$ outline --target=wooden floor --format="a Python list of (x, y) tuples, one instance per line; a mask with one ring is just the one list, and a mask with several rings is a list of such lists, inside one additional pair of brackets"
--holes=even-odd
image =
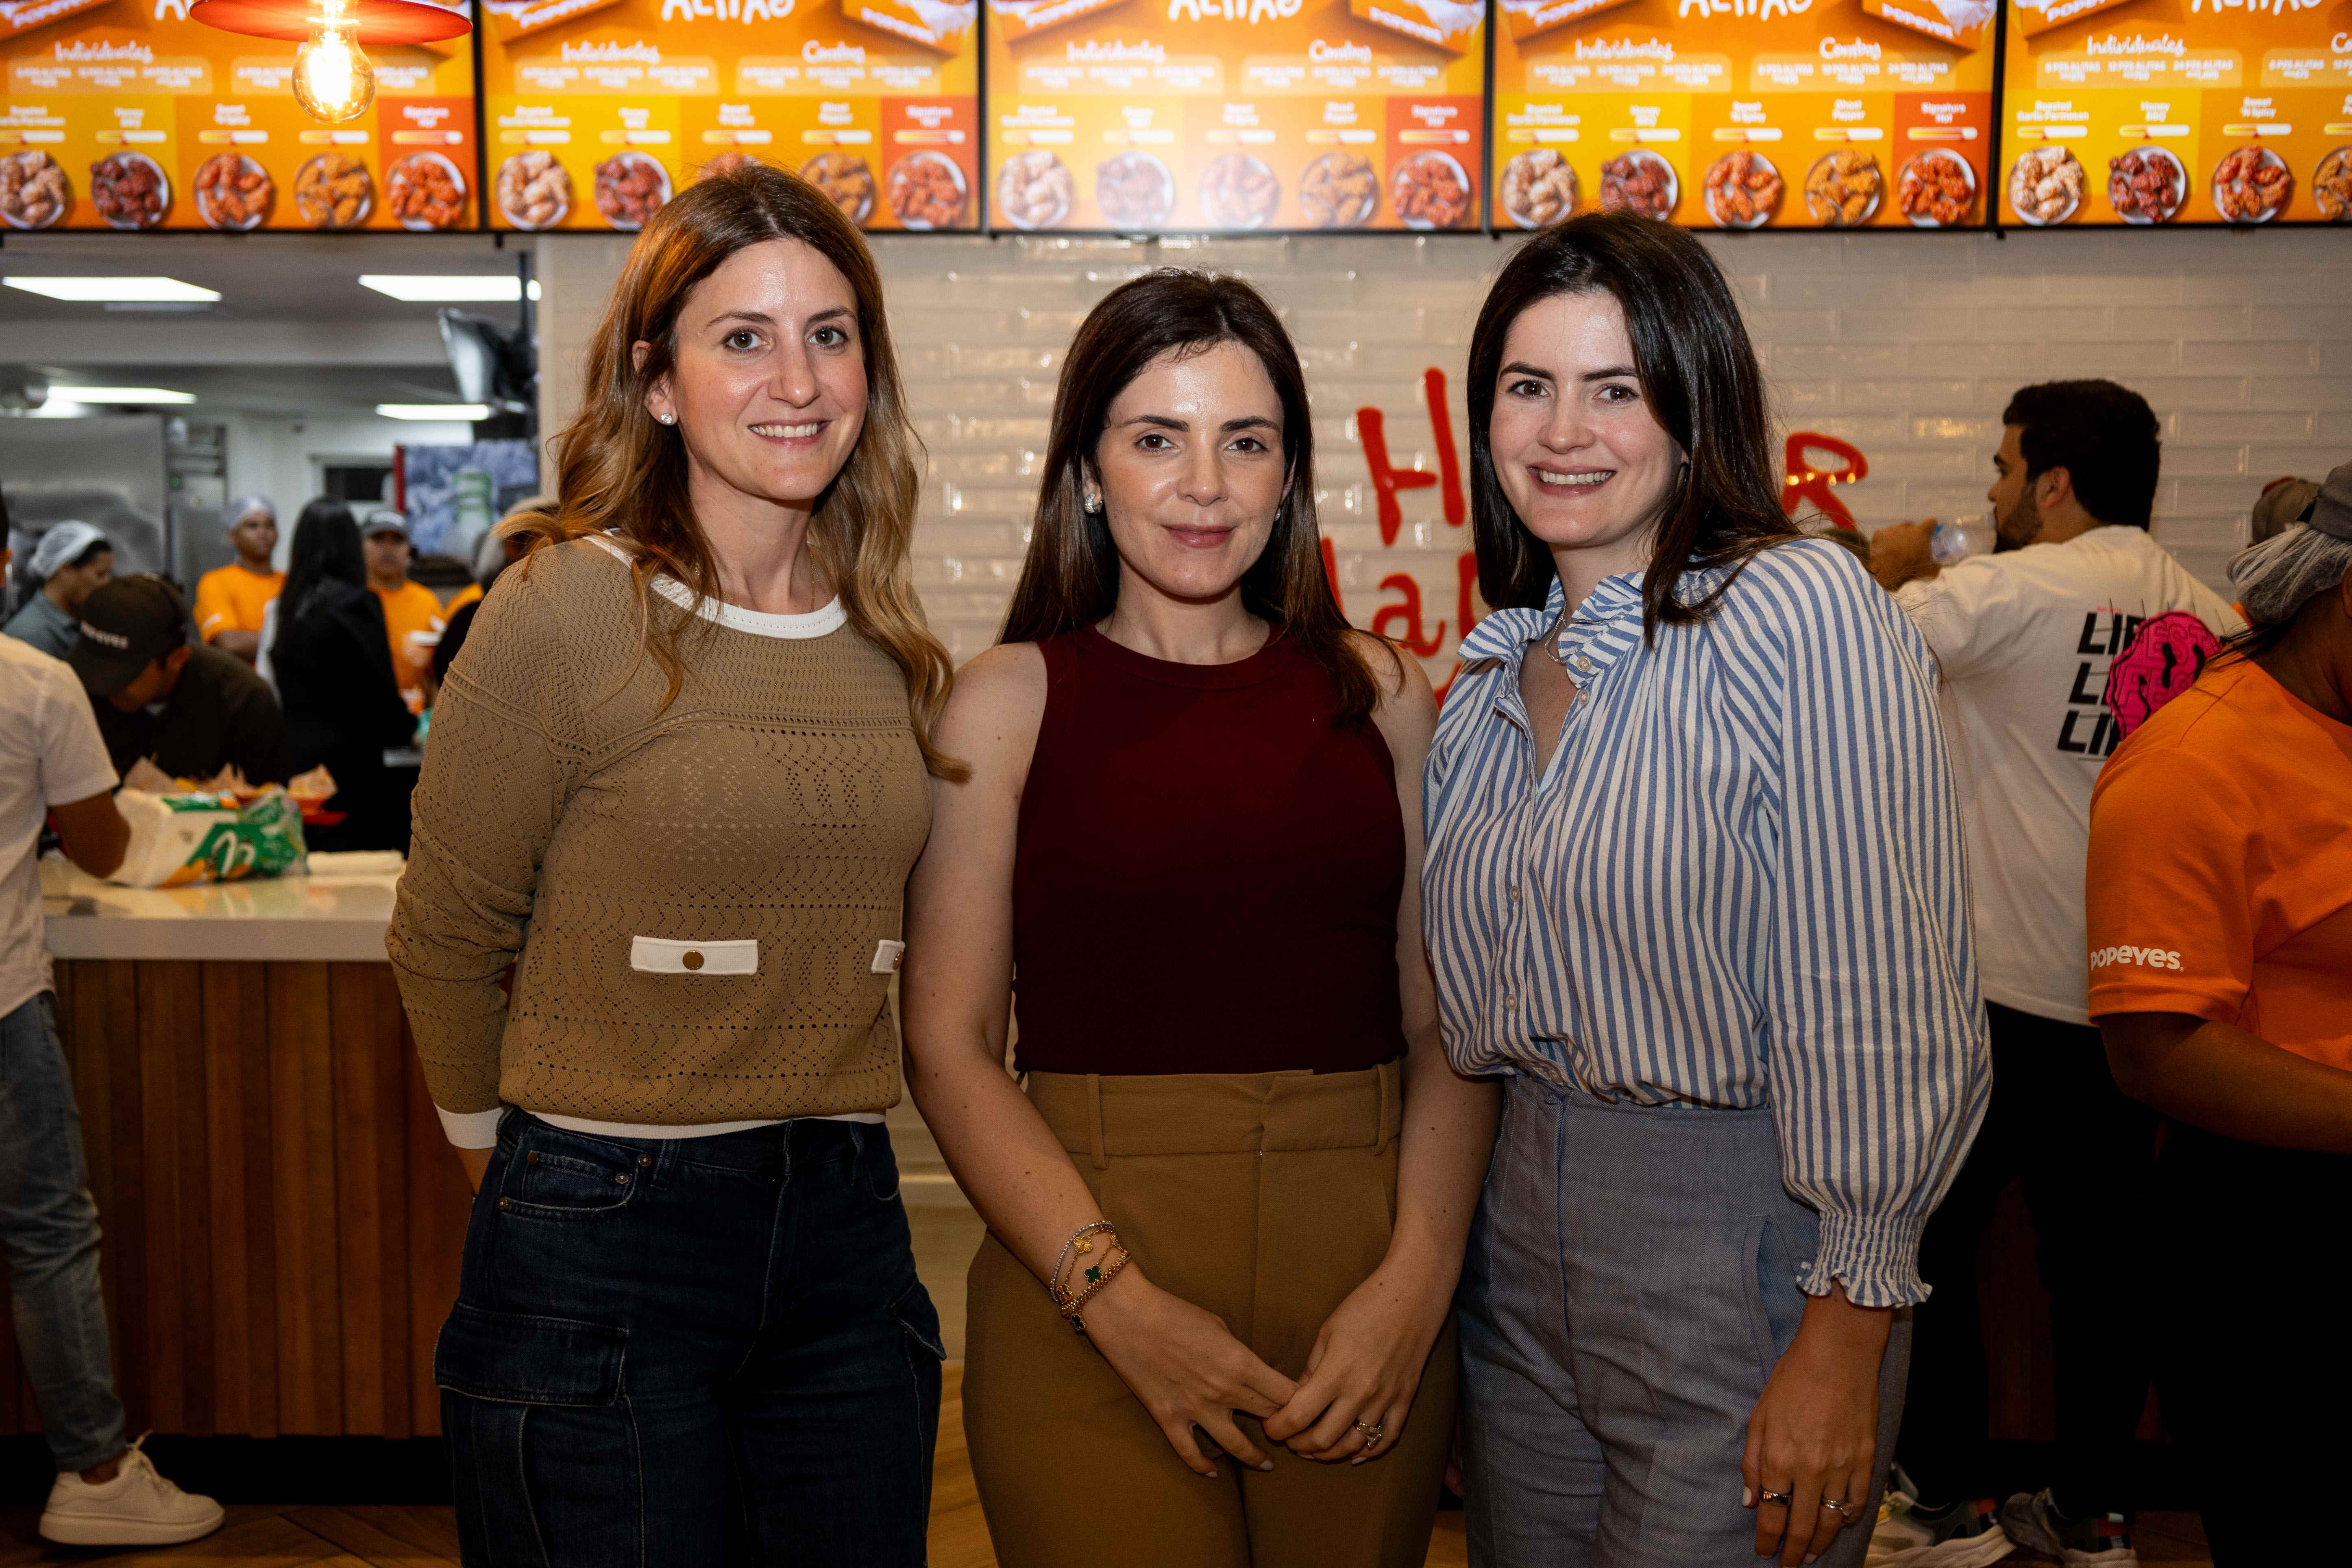
[[(143, 1568), (198, 1563), (219, 1568), (429, 1568), (457, 1563), (457, 1540), (450, 1509), (421, 1507), (243, 1506), (231, 1509), (225, 1529), (204, 1541), (172, 1549), (119, 1553), (93, 1553), (48, 1546), (37, 1537), (37, 1510), (0, 1510), (0, 1568), (58, 1562)], [(995, 1561), (979, 1505), (964, 1444), (960, 1394), (961, 1363), (949, 1364), (936, 1467), (929, 1550), (931, 1568), (994, 1568)], [(2137, 1544), (2144, 1565), (2210, 1565), (2194, 1515), (2158, 1514), (2141, 1517)], [(1468, 1563), (1459, 1512), (1442, 1513), (1427, 1561), (1431, 1568), (1456, 1568)]]

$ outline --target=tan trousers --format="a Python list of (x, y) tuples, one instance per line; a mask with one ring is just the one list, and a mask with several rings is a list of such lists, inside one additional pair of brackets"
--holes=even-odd
[[(1458, 1364), (1450, 1325), (1431, 1354), (1401, 1442), (1366, 1466), (1316, 1463), (1265, 1442), (1251, 1417), (1239, 1420), (1276, 1463), (1268, 1474), (1221, 1458), (1214, 1482), (1191, 1472), (1108, 1363), (1060, 1318), (1036, 1278), (991, 1236), (970, 1268), (964, 1410), (973, 1472), (1000, 1563), (1021, 1568), (1422, 1568), (1454, 1424)], [(1399, 1063), (1349, 1074), (1114, 1076), (1030, 1074), (1026, 1090), (1153, 1283), (1222, 1317), (1236, 1337), (1278, 1372), (1299, 1378), (1324, 1320), (1384, 1258), (1394, 1218), (1401, 1110)]]

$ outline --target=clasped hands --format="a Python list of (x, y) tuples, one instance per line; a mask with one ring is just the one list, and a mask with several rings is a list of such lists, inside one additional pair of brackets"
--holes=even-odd
[(1197, 1473), (1213, 1478), (1217, 1473), (1194, 1428), (1240, 1461), (1265, 1471), (1273, 1461), (1240, 1430), (1236, 1412), (1258, 1417), (1269, 1440), (1319, 1463), (1364, 1463), (1394, 1448), (1405, 1425), (1429, 1350), (1444, 1324), (1447, 1303), (1378, 1270), (1355, 1289), (1323, 1324), (1300, 1381), (1285, 1377), (1234, 1338), (1223, 1319), (1152, 1284), (1138, 1264), (1087, 1310), (1087, 1336), (1143, 1405), (1180, 1458)]

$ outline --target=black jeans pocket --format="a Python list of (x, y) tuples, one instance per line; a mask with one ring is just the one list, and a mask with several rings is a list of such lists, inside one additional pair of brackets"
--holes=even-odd
[(622, 1387), (627, 1335), (624, 1329), (566, 1319), (490, 1312), (459, 1302), (441, 1333), (435, 1353), (435, 1379), (443, 1391), (444, 1428), (451, 1448), (461, 1561), (469, 1568), (644, 1568), (646, 1532), (641, 1449), (635, 1415)]
[(652, 1164), (651, 1145), (637, 1146), (572, 1133), (529, 1117), (520, 1117), (500, 1175), (496, 1205), (498, 1213), (520, 1217), (555, 1220), (591, 1219), (616, 1214), (629, 1206)]

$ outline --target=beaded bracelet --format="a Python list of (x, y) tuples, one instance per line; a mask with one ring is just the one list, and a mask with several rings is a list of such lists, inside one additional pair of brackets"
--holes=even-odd
[(1115, 1226), (1108, 1220), (1098, 1220), (1078, 1227), (1066, 1242), (1046, 1281), (1049, 1294), (1059, 1306), (1065, 1297), (1063, 1283), (1064, 1273), (1074, 1254), (1084, 1255), (1093, 1250), (1092, 1246), (1086, 1238), (1097, 1233), (1116, 1231)]
[(1131, 1254), (1122, 1246), (1114, 1243), (1102, 1264), (1086, 1268), (1086, 1287), (1074, 1293), (1063, 1293), (1058, 1301), (1059, 1309), (1076, 1332), (1083, 1336), (1087, 1332), (1081, 1313), (1084, 1305), (1107, 1287), (1131, 1259)]

